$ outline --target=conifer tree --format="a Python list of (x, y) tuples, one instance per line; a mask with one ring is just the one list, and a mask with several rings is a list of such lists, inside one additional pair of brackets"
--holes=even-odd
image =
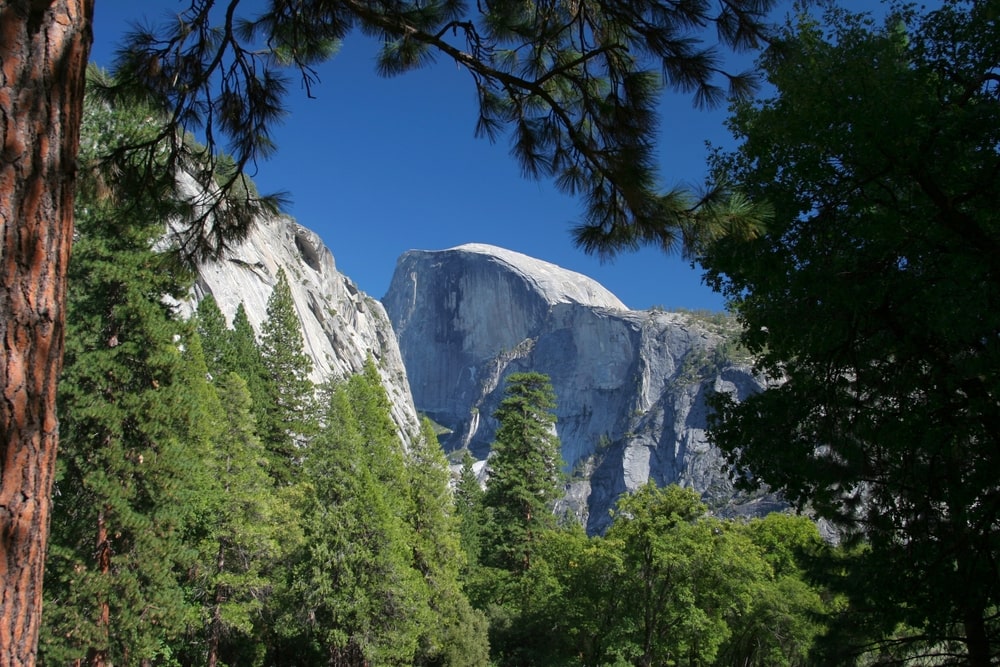
[[(607, 247), (607, 239), (633, 245), (646, 241), (669, 249), (697, 234), (699, 206), (657, 187), (655, 169), (656, 103), (663, 85), (694, 92), (698, 103), (712, 103), (725, 95), (713, 80), (720, 73), (735, 96), (748, 93), (754, 77), (721, 72), (718, 53), (702, 46), (703, 29), (713, 23), (720, 44), (736, 49), (754, 48), (764, 35), (762, 24), (772, 0), (726, 0), (715, 14), (710, 2), (616, 2), (528, 4), (519, 2), (461, 3), (447, 1), (390, 3), (272, 2), (262, 14), (247, 17), (236, 0), (218, 12), (212, 0), (193, 3), (162, 28), (139, 29), (120, 50), (126, 98), (143, 91), (158, 112), (142, 118), (164, 118), (163, 130), (137, 142), (149, 156), (166, 149), (171, 167), (191, 164), (189, 147), (178, 139), (188, 129), (233, 146), (235, 168), (223, 176), (219, 194), (181, 233), (188, 257), (218, 256), (228, 243), (246, 236), (255, 211), (276, 208), (247, 189), (243, 169), (274, 150), (271, 128), (282, 117), (285, 82), (280, 66), (296, 67), (307, 89), (316, 81), (314, 66), (333, 55), (339, 41), (355, 28), (385, 39), (377, 68), (384, 74), (397, 74), (422, 66), (437, 52), (471, 73), (479, 103), (478, 133), (495, 139), (508, 126), (514, 135), (513, 151), (528, 175), (552, 177), (563, 191), (582, 194), (589, 206), (577, 240), (589, 249)], [(91, 39), (94, 0), (20, 1), (4, 14), (0, 115), (7, 120), (6, 158), (0, 165), (0, 230), (3, 234), (1, 312), (6, 313), (0, 369), (9, 400), (0, 407), (0, 422), (8, 436), (0, 456), (7, 463), (2, 492), (8, 512), (2, 516), (0, 557), (11, 569), (0, 598), (0, 640), (0, 653), (16, 664), (29, 664), (34, 654), (51, 483), (55, 462), (55, 386), (61, 365), (67, 259), (73, 232), (73, 203), (85, 63)], [(217, 172), (211, 144), (202, 176), (206, 182)], [(160, 168), (156, 160), (139, 160), (131, 166)]]
[[(136, 664), (159, 656), (192, 618), (193, 608), (185, 598), (185, 579), (195, 553), (183, 539), (203, 483), (198, 414), (190, 410), (189, 375), (182, 349), (185, 330), (162, 296), (181, 296), (190, 286), (189, 276), (171, 264), (171, 255), (152, 249), (165, 230), (161, 222), (172, 212), (166, 201), (151, 197), (123, 200), (117, 197), (131, 191), (130, 172), (121, 173), (118, 180), (82, 188), (77, 213), (78, 236), (70, 269), (69, 325), (66, 362), (60, 396), (62, 446), (48, 563), (46, 617), (42, 653), (52, 664), (86, 660), (89, 665)], [(133, 108), (117, 110), (93, 103), (88, 105), (83, 161), (121, 135), (142, 136), (144, 111)]]
[(287, 484), (291, 479), (294, 462), (301, 457), (301, 449), (305, 442), (316, 430), (315, 408), (313, 399), (314, 387), (309, 375), (312, 370), (312, 361), (305, 352), (300, 322), (284, 269), (279, 269), (276, 282), (267, 304), (266, 319), (261, 327), (260, 352), (263, 364), (265, 381), (265, 401), (262, 407), (261, 433), (266, 447), (271, 457), (272, 474), (279, 484)]
[(555, 397), (548, 377), (538, 373), (515, 373), (508, 377), (504, 398), (495, 414), (499, 424), (489, 463), (489, 476), (485, 496), (485, 504), (493, 513), (492, 533), (488, 550), (491, 563), (513, 572), (526, 572), (531, 566), (532, 543), (541, 532), (556, 526), (553, 507), (561, 492), (562, 460), (559, 441), (555, 431)]
[(248, 317), (243, 303), (241, 301), (233, 317), (232, 328), (226, 332), (227, 341), (223, 350), (222, 366), (228, 371), (237, 373), (246, 381), (251, 394), (254, 413), (257, 417), (258, 433), (263, 438), (262, 428), (265, 406), (270, 398), (266, 371), (257, 337)]
[(391, 432), (393, 443), (381, 439), (391, 421), (387, 412), (379, 418), (378, 386), (371, 386), (364, 374), (332, 389), (324, 420), (325, 425), (306, 451), (302, 467), (314, 491), (304, 518), (306, 543), (292, 573), (284, 627), (293, 634), (285, 642), (293, 650), (313, 653), (299, 656), (299, 663), (312, 660), (351, 667), (369, 664), (410, 664), (415, 657), (423, 624), (428, 623), (427, 585), (414, 567), (412, 533), (406, 521), (409, 514), (400, 440)]
[(415, 664), (426, 665), (487, 665), (489, 660), (486, 618), (472, 607), (461, 588), (460, 579), (466, 560), (459, 531), (459, 521), (449, 484), (450, 474), (447, 462), (431, 423), (425, 417), (421, 426), (421, 436), (413, 442), (406, 458), (411, 499), (410, 527), (413, 531), (414, 566), (424, 578), (429, 590), (429, 605), (433, 618), (421, 636)]
[(206, 463), (218, 486), (218, 493), (210, 506), (200, 548), (205, 560), (199, 572), (199, 597), (206, 600), (203, 613), (204, 641), (208, 667), (220, 664), (259, 664), (264, 652), (260, 624), (280, 564), (288, 553), (300, 540), (298, 517), (282, 495), (275, 492), (267, 470), (266, 454), (256, 434), (256, 421), (251, 409), (251, 397), (245, 381), (237, 373), (229, 373), (217, 382), (218, 395), (213, 405), (219, 416), (219, 426), (212, 458)]
[(201, 342), (208, 371), (211, 375), (214, 381), (225, 377), (228, 372), (236, 372), (236, 368), (231, 368), (233, 356), (232, 343), (233, 334), (227, 327), (225, 317), (213, 296), (209, 293), (198, 304), (196, 314), (197, 329)]
[(463, 463), (455, 489), (455, 508), (459, 523), (460, 541), (469, 566), (474, 567), (479, 564), (482, 557), (482, 545), (485, 520), (484, 491), (473, 469), (474, 459), (466, 449), (463, 459)]
[(241, 375), (247, 381), (253, 395), (253, 379), (263, 377), (263, 364), (256, 334), (247, 316), (244, 304), (241, 302), (238, 306), (233, 318), (232, 327), (229, 334), (228, 352), (230, 356), (224, 358), (228, 369)]

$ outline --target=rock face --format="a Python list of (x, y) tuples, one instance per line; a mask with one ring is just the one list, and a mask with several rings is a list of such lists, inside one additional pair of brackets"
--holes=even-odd
[(721, 511), (755, 511), (747, 507), (733, 507), (733, 491), (718, 455), (705, 441), (706, 396), (714, 391), (729, 391), (742, 398), (761, 386), (747, 366), (731, 363), (723, 349), (726, 339), (717, 321), (688, 314), (628, 310), (615, 296), (590, 278), (535, 259), (491, 246), (470, 244), (443, 251), (409, 251), (399, 259), (390, 287), (383, 301), (397, 335), (417, 409), (452, 431), (441, 439), (447, 451), (467, 447), (478, 459), (486, 458), (497, 426), (492, 416), (502, 397), (504, 377), (513, 372), (536, 371), (550, 375), (557, 400), (557, 428), (571, 481), (564, 509), (580, 515), (591, 533), (602, 532), (610, 522), (609, 511), (618, 497), (652, 479), (660, 484), (677, 483), (699, 490), (710, 505)]
[(387, 316), (380, 302), (360, 291), (352, 281), (337, 271), (333, 256), (316, 234), (284, 216), (260, 218), (248, 239), (219, 261), (201, 266), (192, 299), (181, 307), (189, 314), (206, 294), (212, 294), (230, 324), (239, 304), (243, 302), (249, 321), (258, 333), (266, 316), (266, 307), (280, 267), (285, 271), (302, 325), (305, 349), (315, 363), (311, 379), (318, 383), (332, 378), (341, 379), (361, 371), (369, 354), (374, 358), (393, 407), (393, 417), (405, 441), (419, 432), (419, 424), (399, 350)]

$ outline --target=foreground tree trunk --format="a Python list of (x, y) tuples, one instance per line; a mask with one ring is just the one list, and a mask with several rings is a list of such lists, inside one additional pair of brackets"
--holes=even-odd
[(42, 596), (43, 565), (48, 533), (50, 498), (57, 444), (56, 385), (62, 363), (66, 272), (72, 235), (76, 159), (85, 80), (85, 70), (92, 34), (93, 0), (0, 0), (0, 251), (0, 509), (0, 667), (18, 667), (35, 665)]

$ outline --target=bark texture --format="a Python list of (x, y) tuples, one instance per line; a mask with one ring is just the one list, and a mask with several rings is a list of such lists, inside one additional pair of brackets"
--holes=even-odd
[(0, 667), (18, 667), (35, 665), (41, 609), (43, 572), (58, 434), (55, 400), (63, 350), (66, 274), (72, 236), (76, 162), (87, 59), (92, 37), (93, 0), (0, 0), (0, 253), (0, 493)]

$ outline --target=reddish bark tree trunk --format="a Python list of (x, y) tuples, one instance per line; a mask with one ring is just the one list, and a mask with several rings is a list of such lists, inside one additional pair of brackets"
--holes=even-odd
[(57, 444), (56, 385), (62, 362), (66, 272), (72, 235), (75, 171), (87, 59), (92, 36), (93, 0), (0, 0), (0, 269), (0, 519), (0, 667), (18, 667), (35, 665), (42, 596), (43, 567), (48, 534), (50, 498)]

